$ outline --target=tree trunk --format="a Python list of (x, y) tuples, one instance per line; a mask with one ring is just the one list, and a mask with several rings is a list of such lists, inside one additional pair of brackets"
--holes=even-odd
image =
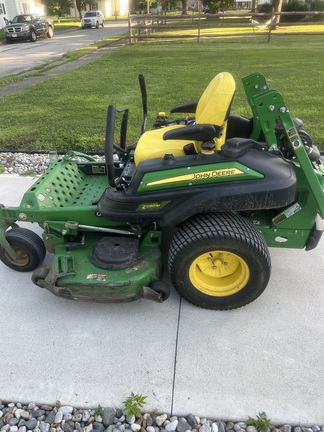
[[(273, 0), (273, 11), (276, 12), (281, 13), (283, 0)], [(277, 15), (275, 21), (275, 29), (278, 30), (279, 28), (280, 19), (280, 15)]]
[(257, 12), (258, 6), (258, 0), (252, 0), (252, 12)]
[(181, 1), (182, 5), (182, 15), (187, 15), (188, 4), (188, 0), (183, 0)]
[(75, 5), (78, 11), (80, 19), (82, 18), (82, 0), (73, 0), (75, 1)]

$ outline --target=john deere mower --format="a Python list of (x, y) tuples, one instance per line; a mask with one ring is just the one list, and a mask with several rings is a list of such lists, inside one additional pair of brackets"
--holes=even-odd
[[(253, 301), (263, 292), (270, 278), (271, 265), (268, 247), (295, 248), (310, 250), (317, 246), (323, 231), (324, 201), (324, 169), (320, 153), (303, 127), (303, 121), (292, 117), (282, 95), (269, 87), (263, 75), (256, 73), (242, 79), (253, 117), (247, 118), (230, 111), (236, 83), (230, 73), (224, 72), (215, 76), (199, 100), (175, 106), (171, 111), (182, 117), (171, 121), (162, 114), (157, 117), (152, 130), (146, 131), (147, 105), (144, 77), (140, 76), (144, 116), (139, 141), (126, 147), (127, 135), (128, 109), (116, 109), (113, 105), (108, 106), (105, 143), (105, 159), (97, 161), (88, 155), (72, 151), (56, 159), (47, 170), (24, 195), (18, 208), (0, 205), (0, 260), (13, 270), (32, 273), (33, 283), (65, 299), (83, 299), (107, 302), (118, 302), (146, 298), (161, 302), (167, 299), (170, 292), (169, 281), (187, 301), (204, 308), (226, 310), (240, 307)], [(17, 222), (37, 223), (43, 231), (42, 239), (33, 231), (18, 226)], [(40, 267), (47, 251), (54, 254), (51, 268)], [(118, 144), (114, 138), (117, 119), (121, 125)], [(163, 273), (163, 263), (168, 269)]]

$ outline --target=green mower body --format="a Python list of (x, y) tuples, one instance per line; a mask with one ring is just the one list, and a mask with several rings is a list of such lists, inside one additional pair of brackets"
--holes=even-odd
[[(183, 297), (197, 306), (213, 309), (231, 309), (242, 306), (256, 299), (264, 290), (269, 280), (271, 267), (268, 247), (305, 248), (310, 251), (319, 243), (323, 230), (324, 202), (324, 167), (316, 147), (306, 140), (307, 135), (298, 122), (292, 118), (280, 93), (269, 89), (262, 74), (254, 74), (242, 80), (254, 116), (250, 119), (226, 113), (226, 131), (223, 126), (180, 120), (176, 123), (159, 123), (155, 136), (161, 132), (163, 141), (184, 142), (177, 155), (167, 149), (162, 156), (136, 161), (136, 145), (128, 149), (122, 141), (118, 147), (114, 142), (116, 108), (108, 107), (105, 152), (105, 161), (96, 161), (84, 154), (71, 152), (53, 162), (50, 167), (23, 196), (20, 207), (0, 207), (0, 260), (16, 271), (33, 271), (32, 279), (34, 283), (63, 298), (116, 302), (147, 298), (160, 302), (168, 299), (170, 288), (163, 278), (163, 264), (167, 264), (171, 282)], [(33, 232), (16, 226), (19, 221), (36, 223), (43, 229), (42, 240)], [(51, 268), (39, 267), (47, 251), (54, 254)], [(169, 230), (172, 234), (170, 244), (162, 248), (162, 234)], [(122, 138), (126, 135), (127, 109), (123, 118)], [(226, 136), (218, 150), (214, 145), (223, 132)], [(115, 159), (116, 148), (120, 158)]]

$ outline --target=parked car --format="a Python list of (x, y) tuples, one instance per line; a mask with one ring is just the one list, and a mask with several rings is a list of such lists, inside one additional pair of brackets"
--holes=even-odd
[(89, 11), (85, 13), (81, 20), (81, 24), (82, 28), (83, 28), (90, 27), (88, 28), (94, 27), (99, 28), (99, 26), (105, 27), (104, 26), (104, 16), (101, 11), (97, 10), (95, 11)]
[(54, 21), (50, 19), (41, 18), (38, 14), (22, 14), (16, 16), (6, 25), (4, 30), (5, 36), (7, 42), (13, 42), (17, 40), (29, 40), (35, 42), (38, 36), (42, 35), (46, 35), (48, 38), (52, 38), (54, 34)]

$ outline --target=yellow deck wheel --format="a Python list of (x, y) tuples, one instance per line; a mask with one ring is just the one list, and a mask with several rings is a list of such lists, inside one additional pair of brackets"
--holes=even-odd
[(15, 245), (11, 247), (13, 248), (13, 249), (17, 255), (17, 259), (12, 258), (5, 250), (4, 253), (4, 254), (7, 260), (12, 264), (17, 266), (18, 267), (22, 267), (26, 266), (29, 262), (29, 256), (25, 249), (22, 248), (18, 246)]

